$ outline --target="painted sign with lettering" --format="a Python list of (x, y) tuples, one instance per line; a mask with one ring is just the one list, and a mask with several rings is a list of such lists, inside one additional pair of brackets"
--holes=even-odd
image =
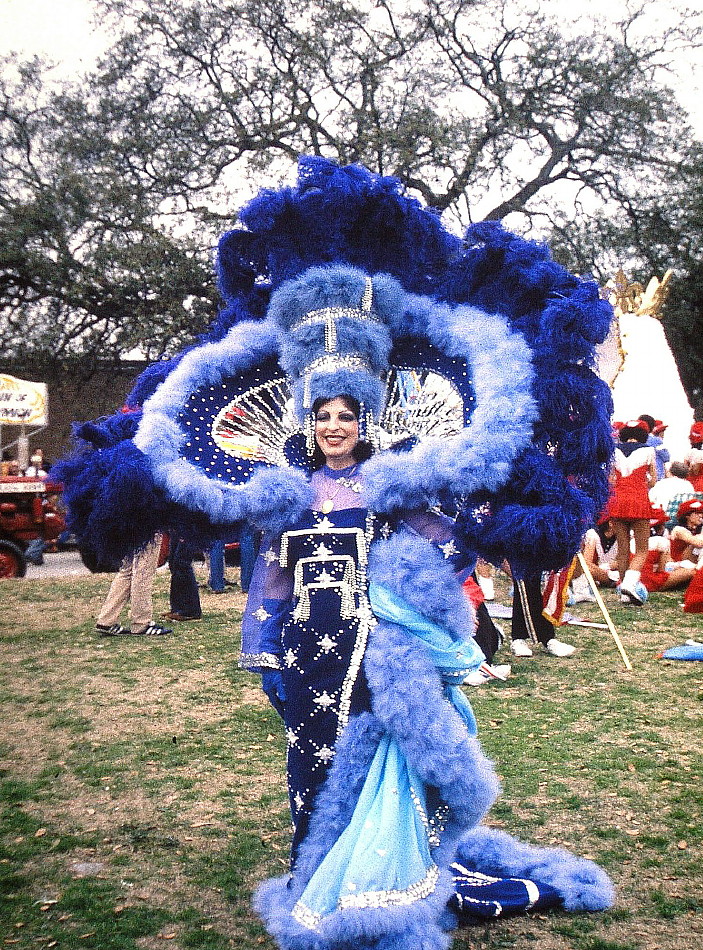
[(0, 425), (22, 425), (39, 426), (46, 425), (48, 420), (48, 394), (46, 384), (27, 381), (5, 374), (0, 374)]

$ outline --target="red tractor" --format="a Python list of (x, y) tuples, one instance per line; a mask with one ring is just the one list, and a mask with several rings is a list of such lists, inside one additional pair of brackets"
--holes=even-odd
[(39, 478), (4, 476), (0, 478), (0, 578), (22, 577), (26, 574), (27, 560), (41, 563), (41, 556), (44, 550), (55, 550), (58, 537), (66, 528), (65, 521), (58, 504), (61, 487)]

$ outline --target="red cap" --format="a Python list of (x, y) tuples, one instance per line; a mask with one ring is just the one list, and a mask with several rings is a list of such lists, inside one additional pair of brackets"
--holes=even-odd
[(665, 431), (668, 427), (662, 420), (656, 420), (654, 425), (653, 432), (656, 435), (658, 435)]
[(699, 421), (694, 423), (691, 427), (689, 434), (689, 440), (693, 443), (698, 444), (703, 443), (703, 422)]
[(697, 498), (692, 498), (681, 503), (677, 510), (677, 519), (680, 520), (692, 512), (703, 512), (703, 501)]

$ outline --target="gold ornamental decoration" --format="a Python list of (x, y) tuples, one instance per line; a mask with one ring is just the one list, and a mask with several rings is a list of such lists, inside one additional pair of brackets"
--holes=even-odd
[(597, 372), (608, 384), (612, 391), (616, 379), (622, 370), (627, 354), (626, 340), (621, 327), (621, 319), (624, 315), (639, 317), (651, 317), (658, 320), (662, 320), (664, 304), (670, 289), (670, 283), (673, 273), (672, 269), (668, 269), (660, 281), (657, 277), (652, 277), (646, 287), (636, 281), (630, 281), (622, 269), (619, 269), (600, 292), (602, 296), (610, 301), (614, 309), (614, 315), (609, 334), (604, 343), (599, 345), (596, 350)]
[(653, 276), (645, 288), (637, 281), (630, 282), (621, 268), (605, 286), (606, 295), (613, 305), (617, 317), (625, 313), (641, 316), (648, 316), (658, 319), (662, 318), (664, 305), (670, 289), (670, 281), (674, 270), (668, 269), (661, 280)]

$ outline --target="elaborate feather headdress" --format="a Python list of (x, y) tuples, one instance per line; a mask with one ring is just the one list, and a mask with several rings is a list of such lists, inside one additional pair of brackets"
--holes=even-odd
[(264, 192), (240, 212), (240, 225), (221, 240), (217, 271), (225, 303), (207, 338), (166, 367), (153, 366), (140, 378), (130, 401), (139, 405), (133, 418), (78, 431), (96, 450), (61, 463), (73, 528), (91, 547), (121, 554), (147, 539), (154, 528), (165, 527), (206, 540), (245, 518), (277, 529), (309, 503), (304, 418), (315, 397), (349, 392), (361, 401), (382, 451), (365, 464), (365, 482), (370, 504), (382, 512), (438, 504), (458, 510), (458, 524), (468, 547), (495, 561), (508, 556), (517, 572), (559, 566), (569, 559), (607, 497), (607, 467), (612, 450), (609, 392), (592, 370), (594, 346), (606, 336), (612, 311), (593, 281), (578, 280), (552, 261), (546, 248), (511, 235), (496, 224), (473, 226), (462, 241), (445, 230), (436, 214), (406, 195), (398, 181), (318, 159), (303, 159), (297, 187)]

